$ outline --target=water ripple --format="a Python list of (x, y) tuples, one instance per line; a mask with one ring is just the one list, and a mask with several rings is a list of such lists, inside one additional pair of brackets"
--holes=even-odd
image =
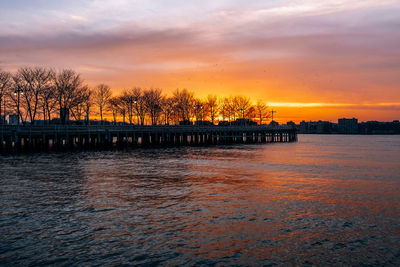
[(90, 152), (65, 154), (61, 153), (5, 156), (0, 158), (0, 198), (1, 204), (0, 227), (0, 266), (49, 265), (63, 266), (170, 265), (184, 266), (221, 265), (381, 265), (400, 266), (400, 149), (398, 136), (316, 136), (300, 136), (300, 142), (293, 144), (244, 145), (236, 146), (152, 149), (144, 149), (121, 152)]

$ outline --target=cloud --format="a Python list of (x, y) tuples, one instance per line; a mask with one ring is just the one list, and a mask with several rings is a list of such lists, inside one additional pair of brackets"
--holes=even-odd
[[(309, 108), (318, 103), (347, 103), (355, 99), (364, 103), (373, 98), (377, 103), (400, 102), (398, 91), (400, 64), (399, 42), (400, 4), (396, 1), (354, 1), (307, 1), (267, 1), (255, 0), (245, 4), (241, 1), (187, 1), (179, 0), (157, 1), (140, 0), (94, 1), (56, 1), (40, 0), (35, 5), (30, 1), (10, 1), (0, 10), (0, 49), (1, 67), (12, 70), (24, 65), (41, 65), (59, 68), (72, 67), (80, 71), (90, 84), (102, 80), (117, 88), (135, 85), (163, 87), (167, 88), (186, 87), (195, 89), (199, 95), (207, 95), (210, 91), (225, 95), (245, 92), (254, 98), (265, 98), (272, 102), (306, 103)], [(398, 110), (395, 106), (364, 106), (364, 108), (391, 108)]]

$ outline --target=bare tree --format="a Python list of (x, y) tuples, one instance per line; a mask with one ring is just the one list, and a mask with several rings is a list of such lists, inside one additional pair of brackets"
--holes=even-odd
[(251, 120), (255, 119), (257, 116), (257, 111), (255, 107), (255, 106), (250, 105), (246, 110), (245, 113), (245, 117)]
[(226, 119), (229, 123), (231, 115), (230, 117), (229, 107), (230, 105), (229, 98), (226, 97), (221, 100), (220, 99), (219, 108), (219, 113), (222, 118), (223, 121), (226, 121)]
[(209, 95), (207, 96), (206, 105), (206, 109), (209, 114), (210, 119), (212, 124), (214, 124), (214, 123), (217, 113), (219, 105), (218, 104), (218, 99), (216, 95)]
[(238, 101), (237, 97), (230, 96), (228, 99), (228, 109), (229, 115), (232, 121), (235, 121), (237, 116), (238, 108)]
[[(135, 101), (135, 94), (134, 90), (136, 89), (132, 89), (128, 90), (124, 90), (121, 96), (120, 95), (121, 108), (123, 105), (124, 114), (127, 113), (128, 115), (129, 123), (132, 124), (133, 122), (133, 115), (136, 104)], [(124, 119), (125, 121), (125, 116)]]
[(143, 91), (141, 88), (137, 87), (136, 87), (132, 89), (132, 94), (134, 98), (134, 106), (136, 114), (137, 120), (138, 125), (139, 123), (139, 119), (141, 125), (144, 125), (146, 113), (146, 107), (143, 95)]
[(76, 121), (80, 122), (83, 121), (85, 115), (86, 117), (85, 123), (88, 123), (89, 111), (91, 104), (92, 106), (91, 95), (92, 93), (88, 85), (83, 85), (80, 92), (80, 96), (77, 100), (75, 104), (71, 107), (71, 111), (72, 115)]
[(43, 81), (44, 81), (39, 92), (39, 94), (40, 102), (39, 102), (43, 112), (43, 120), (45, 121), (47, 120), (50, 124), (51, 118), (51, 116), (56, 106), (56, 98), (54, 81), (55, 73), (53, 70), (47, 70), (47, 75), (45, 75)]
[(248, 110), (251, 106), (250, 99), (247, 97), (241, 96), (237, 96), (233, 98), (236, 106), (236, 109), (239, 114), (240, 118), (245, 118), (246, 110)]
[(203, 120), (204, 108), (205, 106), (203, 102), (199, 99), (197, 99), (195, 98), (193, 102), (193, 113), (196, 122), (201, 121)]
[(103, 112), (107, 105), (109, 100), (111, 97), (111, 90), (109, 86), (104, 84), (100, 84), (95, 88), (94, 95), (94, 100), (97, 105), (99, 109), (100, 114), (101, 122), (103, 122)]
[(173, 113), (175, 102), (174, 104), (173, 98), (168, 97), (164, 97), (162, 101), (162, 109), (164, 120), (165, 125), (169, 125), (171, 120), (172, 120)]
[(112, 112), (113, 118), (113, 122), (115, 126), (117, 122), (118, 113), (120, 109), (121, 103), (121, 98), (119, 97), (111, 97), (108, 102), (108, 109)]
[(12, 82), (11, 77), (12, 77), (11, 73), (4, 71), (0, 70), (0, 119), (3, 112), (4, 114), (3, 120), (0, 120), (0, 124), (5, 123), (5, 115), (6, 117), (5, 111), (5, 107), (6, 99), (5, 99), (7, 94), (10, 90), (12, 85)]
[(176, 90), (173, 94), (173, 98), (175, 103), (176, 103), (175, 108), (175, 112), (177, 113), (178, 119), (189, 121), (193, 112), (194, 98), (194, 94), (186, 89), (181, 90), (177, 89)]
[(268, 107), (263, 100), (259, 99), (257, 102), (256, 106), (255, 106), (257, 114), (259, 120), (259, 124), (262, 125), (263, 120), (268, 118), (269, 116)]
[[(121, 115), (123, 119), (123, 124), (125, 124), (126, 115), (128, 107), (131, 109), (131, 114), (132, 114), (133, 105), (131, 108), (131, 105), (127, 105), (129, 106), (127, 107), (126, 99), (123, 94), (122, 96), (119, 96), (118, 99), (119, 102), (118, 111)], [(132, 124), (132, 115), (131, 115), (130, 120), (130, 124)]]
[(176, 123), (180, 121), (201, 120), (208, 119), (214, 124), (218, 114), (225, 120), (231, 121), (237, 118), (257, 119), (261, 125), (269, 116), (268, 107), (262, 100), (258, 100), (257, 104), (253, 107), (248, 97), (240, 96), (230, 96), (219, 100), (216, 95), (208, 95), (204, 101), (195, 98), (194, 93), (186, 89), (176, 89), (171, 97), (164, 97), (161, 89), (142, 89), (138, 87), (128, 90), (113, 98), (110, 87), (104, 84), (100, 84), (92, 91), (87, 85), (83, 85), (83, 81), (78, 73), (68, 68), (58, 72), (49, 69), (37, 67), (23, 67), (13, 74), (0, 70), (0, 115), (5, 114), (5, 102), (10, 107), (17, 108), (19, 119), (23, 122), (29, 121), (33, 124), (43, 113), (43, 119), (50, 121), (57, 105), (60, 113), (61, 122), (65, 124), (68, 113), (77, 121), (81, 121), (83, 116), (86, 115), (86, 123), (89, 124), (89, 116), (93, 105), (98, 106), (100, 117), (103, 122), (104, 112), (112, 111), (114, 125), (121, 116), (124, 123), (127, 116), (132, 124), (136, 115), (138, 124), (144, 125), (148, 115), (150, 123), (154, 125), (162, 122), (168, 125), (172, 120)]
[(162, 93), (161, 89), (157, 89), (151, 88), (152, 89), (145, 90), (143, 94), (144, 103), (147, 111), (150, 116), (152, 125), (156, 125), (160, 116), (160, 114), (162, 110), (161, 106), (162, 104)]
[(35, 68), (23, 67), (25, 68), (20, 68), (14, 76), (14, 81), (19, 88), (23, 90), (23, 101), (20, 103), (23, 104), (28, 115), (31, 123), (34, 124), (37, 116), (38, 110), (40, 103), (40, 94), (44, 91), (48, 90), (52, 81), (52, 72), (44, 68), (37, 67)]
[(67, 112), (70, 112), (73, 107), (84, 101), (86, 87), (82, 86), (83, 81), (80, 76), (74, 71), (70, 69), (65, 69), (58, 73), (54, 76), (55, 94), (59, 108), (60, 114), (60, 119), (63, 125), (66, 123), (67, 116)]
[(85, 105), (83, 101), (80, 103), (79, 103), (71, 108), (71, 114), (73, 117), (77, 122), (81, 122), (85, 113)]
[(84, 89), (83, 97), (83, 101), (85, 110), (86, 118), (86, 124), (89, 125), (90, 123), (90, 114), (91, 108), (93, 105), (93, 94), (94, 96), (93, 89), (92, 89), (87, 86)]

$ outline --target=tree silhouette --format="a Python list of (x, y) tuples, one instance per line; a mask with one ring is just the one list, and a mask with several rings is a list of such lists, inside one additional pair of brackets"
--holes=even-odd
[(160, 114), (162, 110), (161, 106), (162, 104), (162, 93), (161, 89), (156, 89), (150, 88), (152, 89), (146, 90), (144, 91), (143, 96), (144, 106), (145, 104), (146, 109), (150, 116), (152, 125), (156, 125), (158, 121)]
[(118, 111), (119, 112), (121, 104), (121, 98), (119, 97), (111, 97), (108, 102), (108, 109), (112, 112), (113, 118), (113, 122), (115, 126), (117, 122)]
[(65, 124), (69, 115), (80, 124), (84, 116), (86, 125), (90, 123), (90, 118), (93, 114), (93, 107), (96, 107), (102, 123), (107, 116), (112, 116), (115, 125), (120, 118), (124, 123), (127, 116), (130, 124), (134, 123), (134, 116), (136, 116), (136, 123), (142, 125), (147, 123), (152, 125), (173, 123), (178, 124), (182, 121), (201, 121), (208, 120), (213, 124), (221, 120), (231, 122), (239, 118), (257, 119), (261, 125), (268, 116), (268, 110), (264, 102), (260, 100), (253, 106), (249, 98), (244, 96), (232, 96), (221, 98), (215, 95), (209, 95), (204, 99), (196, 98), (193, 92), (186, 89), (176, 89), (169, 97), (159, 88), (148, 88), (134, 87), (119, 94), (113, 94), (109, 85), (101, 84), (92, 89), (85, 85), (79, 73), (71, 69), (65, 69), (58, 71), (46, 68), (36, 67), (23, 67), (13, 74), (0, 70), (0, 114), (6, 114), (4, 110), (5, 103), (10, 103), (10, 107), (17, 110), (23, 123), (28, 122), (33, 124), (41, 117), (45, 123), (51, 123), (54, 116), (59, 112), (60, 122)]
[(251, 103), (249, 98), (248, 97), (240, 96), (236, 96), (234, 99), (236, 110), (238, 113), (240, 117), (240, 118), (244, 119), (245, 117), (246, 111), (251, 107)]
[(95, 88), (94, 93), (94, 101), (97, 105), (98, 106), (101, 120), (101, 123), (103, 123), (103, 112), (107, 105), (112, 94), (111, 95), (111, 90), (109, 86), (104, 84), (100, 84)]
[(263, 100), (259, 99), (255, 107), (256, 107), (256, 111), (258, 116), (259, 124), (261, 125), (264, 119), (267, 119), (269, 116), (268, 107)]
[(82, 85), (83, 81), (80, 76), (74, 71), (70, 69), (65, 69), (60, 72), (56, 74), (54, 78), (55, 92), (56, 100), (59, 107), (60, 117), (61, 123), (66, 124), (67, 112), (70, 112), (73, 107), (79, 104), (85, 100), (85, 96), (86, 88)]
[(134, 105), (136, 113), (137, 119), (138, 125), (139, 123), (139, 119), (141, 125), (144, 125), (145, 121), (146, 113), (147, 112), (143, 94), (143, 90), (139, 87), (136, 87), (132, 89), (132, 94), (134, 98)]
[(215, 119), (218, 111), (218, 99), (216, 95), (208, 95), (207, 97), (206, 104), (206, 108), (209, 113), (209, 116), (212, 124), (214, 124)]
[(4, 108), (6, 101), (6, 96), (9, 91), (10, 91), (11, 87), (12, 80), (11, 79), (12, 76), (11, 73), (4, 71), (3, 72), (0, 68), (0, 119), (3, 112), (4, 114), (3, 120), (0, 120), (0, 124), (5, 123), (5, 108)]
[(192, 114), (194, 102), (195, 101), (193, 92), (191, 92), (186, 89), (181, 90), (177, 89), (173, 92), (173, 97), (175, 104), (174, 108), (177, 115), (178, 120), (189, 121)]

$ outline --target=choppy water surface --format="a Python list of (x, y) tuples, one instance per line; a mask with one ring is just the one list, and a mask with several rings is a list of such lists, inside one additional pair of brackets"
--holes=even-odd
[(0, 156), (0, 265), (103, 265), (112, 266), (121, 264), (136, 265), (275, 265), (297, 264), (338, 265), (400, 265), (400, 136), (322, 136), (302, 135), (298, 143), (212, 147), (153, 149), (136, 150), (128, 152), (93, 152)]

